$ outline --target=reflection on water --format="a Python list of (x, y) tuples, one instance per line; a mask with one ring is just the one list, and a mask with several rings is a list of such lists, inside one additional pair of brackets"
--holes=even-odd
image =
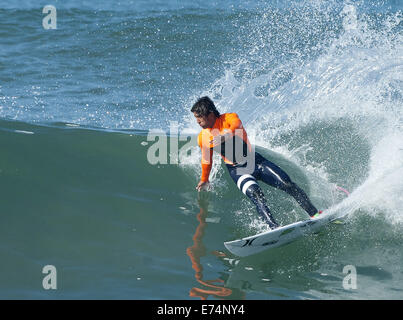
[[(201, 211), (197, 215), (197, 219), (199, 222), (193, 237), (193, 245), (187, 248), (186, 252), (192, 263), (192, 267), (195, 271), (195, 279), (199, 282), (201, 286), (191, 288), (189, 295), (191, 297), (197, 297), (205, 301), (210, 295), (215, 298), (220, 299), (245, 299), (245, 293), (237, 289), (232, 289), (225, 287), (225, 280), (220, 278), (212, 280), (203, 280), (203, 267), (201, 263), (201, 257), (206, 256), (206, 249), (202, 241), (204, 236), (205, 230), (207, 226), (206, 220), (208, 213), (208, 202), (209, 194), (206, 192), (198, 192), (198, 203)], [(220, 252), (212, 252), (219, 257), (225, 257), (225, 254)]]

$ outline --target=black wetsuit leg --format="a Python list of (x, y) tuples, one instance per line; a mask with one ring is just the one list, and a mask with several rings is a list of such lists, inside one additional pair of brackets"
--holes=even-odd
[(269, 185), (284, 191), (291, 195), (304, 210), (311, 216), (315, 215), (318, 211), (312, 203), (304, 191), (290, 179), (290, 177), (279, 167), (273, 163), (266, 159), (257, 152), (255, 155), (255, 163), (256, 167), (255, 170), (256, 174), (255, 175), (257, 179), (262, 181)]
[(273, 229), (279, 226), (275, 221), (271, 214), (266, 202), (263, 192), (257, 182), (253, 174), (240, 174), (237, 172), (237, 168), (244, 167), (247, 165), (241, 166), (233, 166), (226, 164), (231, 177), (240, 190), (255, 204), (257, 212), (262, 220), (268, 224), (271, 229)]

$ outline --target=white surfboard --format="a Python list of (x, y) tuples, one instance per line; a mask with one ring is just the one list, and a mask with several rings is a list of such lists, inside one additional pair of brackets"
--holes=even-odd
[(224, 243), (225, 247), (232, 253), (238, 256), (243, 257), (255, 254), (266, 250), (284, 245), (296, 240), (302, 236), (316, 231), (328, 223), (334, 221), (340, 218), (333, 214), (328, 214), (324, 212), (316, 218), (307, 220), (300, 221), (268, 231), (244, 238), (238, 240), (230, 241)]

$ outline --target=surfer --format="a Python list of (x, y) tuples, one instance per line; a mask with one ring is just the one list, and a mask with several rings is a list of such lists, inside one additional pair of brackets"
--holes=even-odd
[(199, 191), (207, 188), (209, 184), (209, 176), (212, 166), (212, 155), (213, 151), (218, 152), (222, 157), (231, 177), (238, 187), (255, 205), (260, 218), (268, 224), (271, 229), (277, 228), (279, 226), (274, 219), (267, 205), (263, 192), (257, 182), (259, 180), (269, 185), (284, 191), (291, 195), (306, 212), (313, 218), (318, 216), (321, 212), (316, 209), (309, 199), (305, 192), (290, 179), (290, 178), (280, 167), (266, 159), (260, 154), (253, 150), (241, 121), (236, 113), (228, 113), (220, 114), (216, 108), (214, 103), (209, 97), (205, 96), (196, 101), (191, 110), (202, 130), (198, 136), (198, 143), (201, 149), (202, 157), (201, 163), (202, 171), (201, 178), (196, 188)]

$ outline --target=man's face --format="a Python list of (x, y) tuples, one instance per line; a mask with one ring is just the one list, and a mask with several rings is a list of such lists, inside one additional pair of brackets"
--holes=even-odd
[(215, 117), (214, 113), (210, 113), (207, 117), (202, 116), (195, 113), (193, 113), (195, 117), (198, 124), (204, 129), (208, 128), (212, 128), (215, 122)]

